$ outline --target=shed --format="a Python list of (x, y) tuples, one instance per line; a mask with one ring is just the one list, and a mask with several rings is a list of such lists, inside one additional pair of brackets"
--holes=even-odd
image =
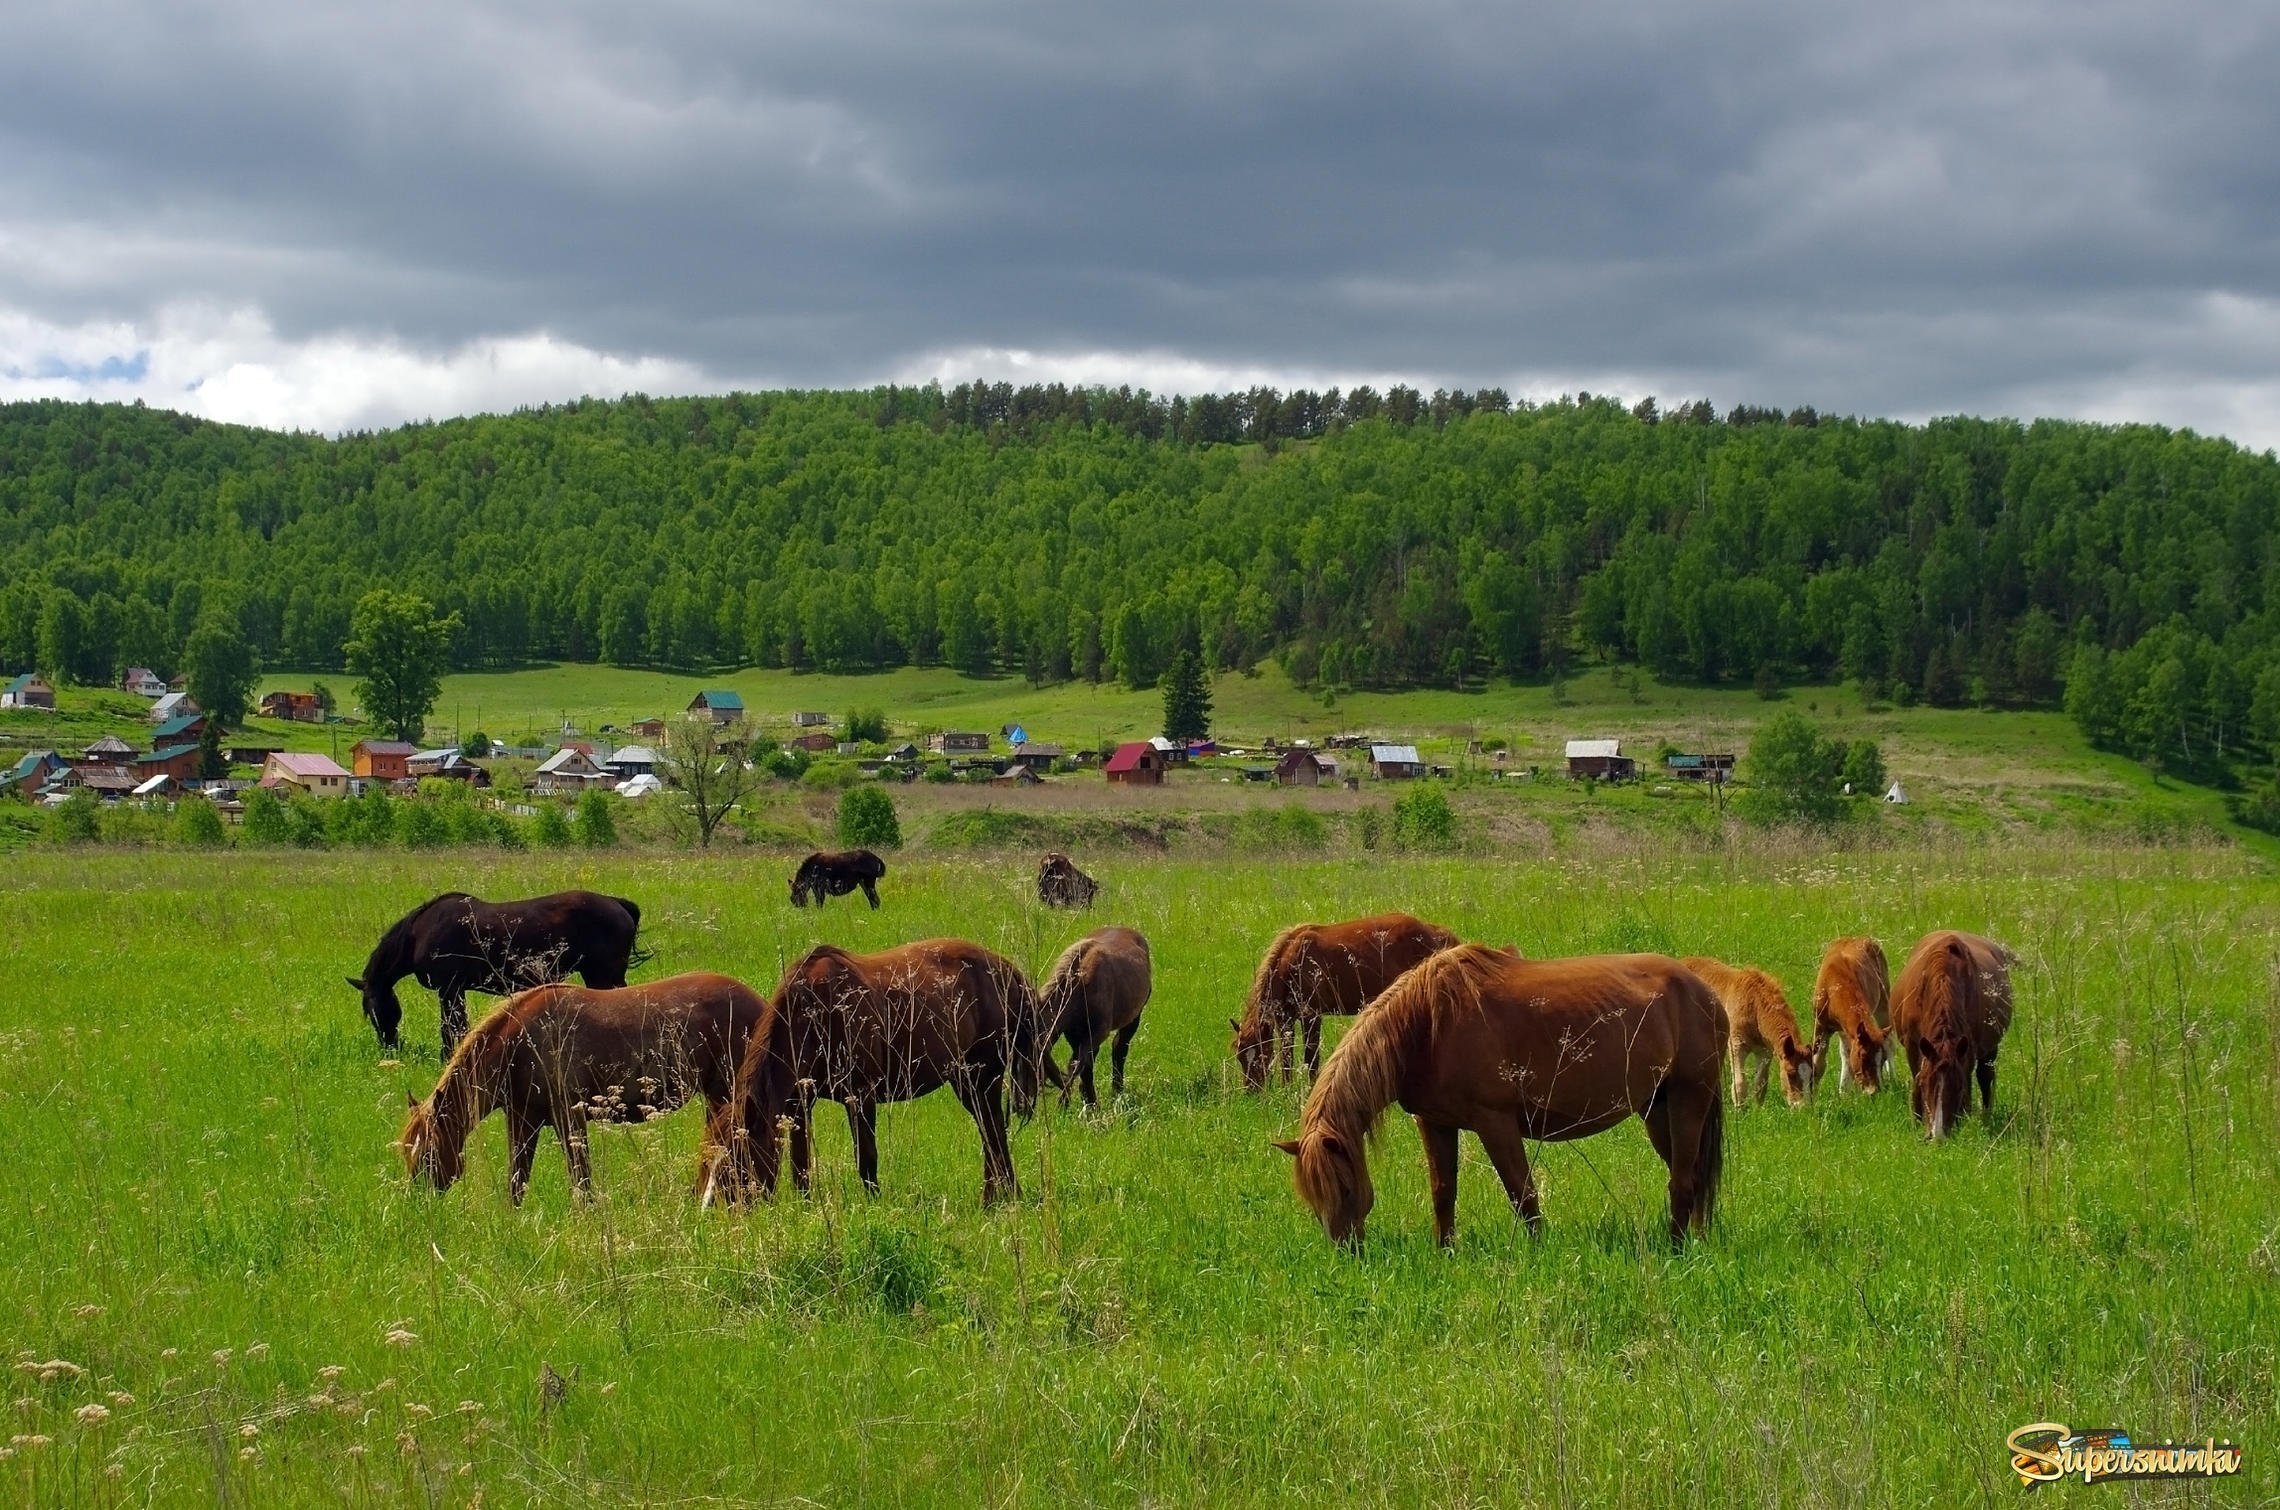
[(990, 744), (990, 736), (986, 733), (966, 731), (944, 731), (929, 736), (928, 749), (935, 753), (968, 753), (987, 752)]
[(1112, 784), (1159, 785), (1163, 783), (1167, 761), (1164, 752), (1150, 742), (1140, 741), (1120, 744), (1103, 768), (1107, 781)]
[(1024, 741), (1014, 747), (1011, 758), (1018, 765), (1026, 767), (1041, 773), (1048, 770), (1066, 754), (1064, 748), (1058, 744), (1030, 742)]
[(327, 756), (315, 753), (279, 752), (270, 756), (263, 769), (260, 784), (267, 787), (291, 787), (314, 796), (346, 796), (350, 774)]
[(627, 730), (638, 738), (653, 740), (663, 739), (665, 732), (665, 724), (661, 718), (653, 717), (632, 723)]
[(728, 689), (706, 689), (696, 694), (686, 711), (693, 716), (701, 715), (709, 716), (715, 725), (724, 725), (743, 719), (746, 711), (744, 702), (740, 694)]
[(1565, 746), (1568, 776), (1572, 779), (1591, 779), (1617, 781), (1632, 779), (1636, 777), (1636, 763), (1632, 758), (1622, 755), (1618, 739), (1569, 739)]
[(416, 747), (405, 740), (367, 740), (358, 741), (351, 749), (351, 771), (357, 778), (387, 781), (401, 780), (409, 776), (408, 765), (410, 757), (416, 753)]
[(56, 698), (53, 686), (36, 672), (27, 672), (16, 677), (0, 688), (0, 708), (52, 710), (56, 708)]
[(1016, 762), (1009, 765), (1007, 770), (991, 778), (990, 784), (996, 786), (1036, 786), (1040, 779), (1035, 770), (1027, 764)]
[(1314, 787), (1332, 773), (1324, 768), (1326, 763), (1310, 749), (1294, 748), (1284, 753), (1274, 767), (1273, 774), (1276, 781), (1283, 786)]
[(886, 759), (892, 762), (901, 763), (916, 761), (921, 753), (915, 744), (905, 741), (888, 752)]
[(1681, 780), (1722, 784), (1731, 780), (1737, 757), (1731, 754), (1674, 754), (1666, 757), (1666, 766), (1671, 776)]
[(1411, 745), (1372, 744), (1369, 748), (1369, 759), (1375, 775), (1381, 779), (1412, 779), (1426, 774), (1426, 767), (1415, 747)]
[(812, 711), (799, 711), (791, 714), (791, 722), (796, 728), (827, 727), (831, 722), (831, 716), (825, 713)]

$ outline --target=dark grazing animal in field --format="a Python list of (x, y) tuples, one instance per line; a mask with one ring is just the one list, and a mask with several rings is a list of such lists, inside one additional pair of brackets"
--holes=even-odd
[(1828, 1042), (1833, 1037), (1839, 1040), (1838, 1083), (1841, 1089), (1848, 1073), (1868, 1095), (1877, 1093), (1892, 1050), (1889, 1035), (1891, 979), (1885, 953), (1874, 938), (1856, 936), (1838, 938), (1829, 944), (1818, 969), (1813, 995), (1814, 1033), (1813, 1053), (1817, 1073), (1825, 1062)]
[(631, 901), (579, 889), (520, 901), (489, 902), (465, 893), (447, 892), (414, 909), (381, 935), (360, 976), (347, 982), (360, 993), (364, 1012), (385, 1048), (398, 1048), (402, 1010), (394, 985), (408, 974), (439, 997), (443, 1054), (447, 1059), (467, 1030), (467, 992), (504, 995), (579, 975), (589, 987), (622, 987), (633, 964), (641, 910)]
[(1436, 954), (1391, 984), (1341, 1041), (1307, 1099), (1299, 1138), (1276, 1145), (1295, 1157), (1295, 1184), (1334, 1242), (1359, 1244), (1374, 1197), (1364, 1143), (1389, 1104), (1411, 1112), (1425, 1144), (1438, 1241), (1453, 1241), (1460, 1129), (1478, 1135), (1513, 1205), (1532, 1230), (1542, 1219), (1523, 1140), (1568, 1140), (1592, 1135), (1637, 1114), (1668, 1169), (1669, 1231), (1674, 1243), (1710, 1223), (1722, 1172), (1724, 1014), (1709, 987), (1675, 960), (1655, 954), (1532, 960), (1470, 944)]
[(748, 1039), (764, 1018), (768, 1003), (745, 984), (724, 976), (696, 972), (638, 986), (598, 990), (563, 984), (542, 986), (512, 998), (474, 1028), (455, 1049), (429, 1099), (412, 1103), (398, 1147), (413, 1178), (446, 1190), (462, 1173), (465, 1144), (477, 1125), (494, 1110), (504, 1110), (508, 1129), (510, 1197), (519, 1205), (527, 1188), (540, 1132), (553, 1127), (578, 1191), (592, 1188), (587, 1126), (591, 1121), (636, 1123), (671, 1112), (698, 1095), (715, 1111), (728, 1103)]
[(1923, 936), (1903, 967), (1893, 991), (1891, 1026), (1908, 1058), (1913, 1084), (1911, 1107), (1931, 1139), (1942, 1139), (1969, 1108), (1969, 1075), (1976, 1070), (1984, 1116), (1991, 1120), (1997, 1050), (2010, 1022), (2013, 1008), (2009, 969), (2014, 957), (2005, 946), (1976, 935), (1943, 929)]
[(1040, 864), (1037, 885), (1040, 902), (1049, 907), (1091, 907), (1098, 893), (1098, 882), (1079, 869), (1068, 855), (1054, 851), (1044, 856)]
[(828, 897), (849, 895), (859, 888), (875, 911), (880, 905), (876, 884), (886, 873), (886, 866), (880, 857), (867, 848), (833, 853), (815, 852), (802, 861), (790, 883), (790, 900), (795, 907), (805, 907), (811, 899), (820, 907)]
[(1232, 1047), (1247, 1090), (1263, 1090), (1278, 1056), (1286, 1083), (1291, 1077), (1294, 1038), (1302, 1033), (1308, 1075), (1319, 1071), (1322, 1016), (1356, 1014), (1406, 970), (1459, 941), (1455, 934), (1405, 913), (1391, 912), (1341, 923), (1296, 925), (1278, 934), (1262, 958), (1241, 1020), (1231, 1019), (1234, 1035)]
[(820, 945), (790, 969), (771, 1002), (766, 1026), (748, 1042), (731, 1101), (713, 1116), (696, 1186), (702, 1201), (772, 1195), (778, 1178), (781, 1124), (789, 1124), (793, 1178), (803, 1192), (809, 1188), (812, 1164), (810, 1124), (815, 1099), (838, 1100), (846, 1110), (862, 1182), (874, 1194), (878, 1188), (876, 1109), (882, 1103), (913, 1100), (947, 1084), (974, 1120), (982, 1146), (984, 1204), (1018, 1193), (1008, 1140), (1005, 1093), (1010, 1080), (1015, 1110), (1025, 1115), (1035, 1106), (1041, 1053), (1039, 1005), (1019, 967), (991, 951), (963, 940), (937, 938), (863, 956)]
[[(1127, 1051), (1152, 992), (1152, 966), (1148, 942), (1138, 931), (1121, 927), (1103, 927), (1080, 938), (1061, 954), (1039, 994), (1043, 1028), (1039, 1038), (1043, 1072), (1061, 1088), (1061, 1104), (1068, 1105), (1072, 1084), (1080, 1084), (1086, 1105), (1097, 1106), (1093, 1074), (1094, 1059), (1102, 1042), (1112, 1039), (1112, 1094), (1122, 1094)], [(1052, 1061), (1052, 1044), (1066, 1038), (1072, 1054), (1066, 1078)]]
[(1746, 1066), (1751, 1059), (1758, 1060), (1755, 1098), (1761, 1105), (1768, 1095), (1773, 1065), (1780, 1064), (1785, 1100), (1793, 1107), (1802, 1106), (1812, 1093), (1815, 1063), (1779, 980), (1755, 966), (1734, 966), (1711, 957), (1689, 956), (1680, 961), (1711, 987), (1724, 1009), (1728, 1024), (1727, 1044), (1733, 1099), (1738, 1106), (1745, 1100)]

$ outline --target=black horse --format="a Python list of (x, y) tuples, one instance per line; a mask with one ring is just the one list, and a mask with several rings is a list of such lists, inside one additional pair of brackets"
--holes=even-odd
[(845, 896), (860, 888), (875, 911), (880, 905), (876, 884), (886, 874), (886, 865), (876, 854), (866, 848), (834, 853), (816, 852), (804, 859), (791, 881), (790, 898), (794, 906), (805, 907), (811, 898), (820, 907), (829, 896)]
[(1098, 883), (1078, 868), (1068, 855), (1053, 851), (1042, 858), (1037, 883), (1040, 901), (1047, 906), (1074, 907), (1091, 907), (1098, 892)]
[(569, 891), (521, 901), (487, 902), (466, 893), (447, 892), (418, 907), (387, 930), (369, 956), (362, 976), (348, 981), (362, 996), (363, 1010), (385, 1048), (397, 1048), (402, 1011), (394, 987), (407, 974), (438, 994), (445, 1059), (467, 1030), (466, 992), (504, 995), (579, 974), (589, 988), (622, 987), (633, 963), (641, 912), (634, 902), (586, 891)]

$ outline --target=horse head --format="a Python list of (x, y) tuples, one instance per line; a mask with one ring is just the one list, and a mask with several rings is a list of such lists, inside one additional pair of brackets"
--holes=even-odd
[(359, 993), (363, 1012), (374, 1029), (382, 1048), (390, 1050), (398, 1049), (402, 1007), (392, 984), (368, 973), (365, 978), (349, 978), (347, 984)]
[(1244, 1019), (1230, 1019), (1233, 1036), (1231, 1050), (1237, 1062), (1245, 1090), (1255, 1092), (1264, 1090), (1271, 1075), (1275, 1035), (1262, 1013), (1254, 1011)]
[(1294, 1157), (1294, 1182), (1300, 1195), (1316, 1213), (1332, 1242), (1358, 1250), (1363, 1242), (1365, 1221), (1374, 1204), (1374, 1190), (1361, 1149), (1333, 1130), (1317, 1127), (1306, 1130), (1297, 1141), (1276, 1141), (1274, 1146)]
[(1865, 1021), (1846, 1037), (1845, 1047), (1852, 1076), (1865, 1094), (1875, 1094), (1880, 1090), (1882, 1075), (1888, 1066), (1892, 1048), (1889, 1032)]
[(1934, 1141), (1944, 1138), (1969, 1105), (1968, 1077), (1973, 1055), (1968, 1040), (1958, 1032), (1919, 1037), (1913, 1097), (1915, 1110), (1924, 1124), (1927, 1136)]
[(1781, 1069), (1783, 1092), (1788, 1104), (1794, 1107), (1803, 1106), (1810, 1098), (1817, 1073), (1816, 1058), (1810, 1047), (1799, 1042), (1795, 1036), (1784, 1034), (1776, 1050)]

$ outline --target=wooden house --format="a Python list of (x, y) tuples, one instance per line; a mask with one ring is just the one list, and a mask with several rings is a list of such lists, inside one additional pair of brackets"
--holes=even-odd
[(1166, 754), (1149, 741), (1136, 741), (1119, 745), (1104, 767), (1105, 779), (1112, 784), (1139, 785), (1159, 785), (1163, 783), (1167, 766)]
[(836, 737), (828, 732), (818, 731), (796, 736), (788, 742), (787, 747), (812, 754), (833, 752), (838, 744)]
[(199, 706), (185, 691), (171, 691), (158, 698), (147, 715), (152, 723), (165, 724), (175, 719), (200, 712)]
[(347, 795), (350, 774), (327, 756), (315, 753), (279, 752), (270, 756), (263, 768), (260, 785), (277, 789), (288, 789), (320, 797), (336, 797)]
[(1620, 741), (1616, 739), (1571, 739), (1564, 745), (1569, 778), (1615, 781), (1636, 779), (1636, 760), (1621, 753)]
[(177, 784), (188, 784), (198, 778), (202, 750), (196, 743), (158, 747), (134, 760), (133, 772), (145, 782), (152, 776), (163, 775), (171, 777)]
[(130, 744), (115, 734), (107, 734), (86, 748), (82, 758), (85, 763), (109, 765), (131, 762), (139, 752)]
[(1369, 759), (1374, 774), (1380, 779), (1414, 779), (1427, 774), (1427, 769), (1416, 748), (1411, 745), (1376, 744), (1369, 748)]
[(193, 705), (190, 711), (164, 721), (152, 731), (153, 749), (166, 745), (197, 742), (203, 738), (207, 724), (207, 716)]
[(1065, 748), (1059, 744), (1030, 742), (1024, 742), (1014, 748), (1010, 757), (1014, 765), (1031, 769), (1039, 774), (1049, 772), (1065, 755)]
[(661, 740), (665, 733), (664, 719), (653, 717), (631, 724), (628, 730), (635, 738), (653, 741)]
[(688, 706), (687, 713), (693, 717), (709, 717), (716, 727), (733, 723), (745, 718), (746, 710), (741, 694), (725, 689), (708, 689), (699, 692)]
[(990, 735), (978, 732), (944, 731), (928, 736), (928, 749), (934, 753), (943, 754), (987, 752), (990, 745)]
[(1665, 763), (1669, 776), (1679, 780), (1722, 784), (1731, 781), (1737, 758), (1732, 754), (1682, 754), (1674, 753), (1666, 757)]
[(354, 776), (360, 779), (394, 782), (409, 777), (408, 762), (416, 752), (415, 746), (406, 741), (369, 739), (357, 742), (351, 749), (351, 769)]
[(165, 695), (169, 689), (167, 683), (148, 667), (128, 667), (121, 679), (121, 690), (155, 700)]
[(535, 794), (552, 796), (575, 795), (605, 780), (606, 774), (586, 750), (573, 745), (558, 750), (541, 763), (534, 773), (530, 788)]
[(54, 688), (46, 679), (35, 672), (27, 672), (16, 677), (0, 687), (0, 709), (35, 709), (54, 710), (57, 706)]
[(628, 745), (617, 750), (602, 763), (605, 770), (619, 777), (621, 781), (634, 777), (654, 774), (660, 762), (657, 752), (650, 747), (639, 745)]
[(279, 690), (264, 695), (256, 708), (260, 716), (279, 720), (309, 723), (323, 723), (324, 712), (314, 692)]
[(1288, 787), (1315, 787), (1332, 774), (1326, 767), (1326, 762), (1311, 749), (1300, 748), (1287, 751), (1278, 760), (1273, 771), (1274, 778), (1278, 784)]

